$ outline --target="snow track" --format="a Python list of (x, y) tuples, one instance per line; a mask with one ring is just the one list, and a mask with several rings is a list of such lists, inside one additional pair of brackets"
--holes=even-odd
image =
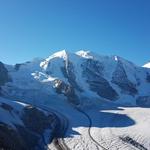
[(104, 150), (109, 150), (106, 148), (94, 139), (94, 138), (91, 134), (92, 120), (88, 114), (82, 110), (78, 108), (76, 108), (77, 110), (85, 116), (86, 116), (86, 117), (89, 121), (89, 125), (88, 132), (89, 136), (94, 143), (98, 146), (102, 148)]

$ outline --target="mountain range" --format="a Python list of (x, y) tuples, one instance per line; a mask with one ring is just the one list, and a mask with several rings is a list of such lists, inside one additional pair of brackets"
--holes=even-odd
[[(92, 124), (88, 125), (85, 122), (75, 126), (73, 122), (84, 115), (84, 119), (89, 119), (93, 115), (97, 113), (97, 109), (104, 110), (111, 110), (120, 111), (120, 107), (127, 107), (123, 109), (129, 111), (127, 114), (117, 116), (120, 121), (118, 128), (129, 127), (135, 124), (136, 120), (127, 118), (133, 114), (127, 109), (132, 107), (138, 109), (133, 112), (140, 112), (138, 119), (140, 119), (142, 110), (143, 108), (146, 116), (149, 116), (150, 111), (148, 107), (150, 107), (150, 63), (148, 63), (143, 66), (138, 66), (131, 62), (119, 56), (103, 56), (87, 51), (82, 50), (75, 53), (72, 53), (64, 50), (55, 53), (45, 59), (37, 58), (27, 62), (13, 65), (10, 65), (0, 62), (0, 115), (2, 116), (0, 119), (0, 147), (7, 149), (48, 149), (46, 145), (50, 144), (49, 149), (51, 148), (51, 141), (53, 145), (52, 149), (66, 149), (69, 147), (65, 147), (64, 136), (68, 139), (71, 136), (68, 128), (64, 125), (67, 121), (63, 120), (67, 115), (66, 120), (70, 121), (73, 125), (70, 129), (72, 133), (72, 127), (76, 128), (82, 126), (85, 128), (92, 128)], [(128, 134), (123, 136), (118, 136), (121, 142), (126, 142), (135, 148), (143, 150), (150, 149), (150, 145), (146, 139), (150, 137), (148, 136), (142, 138), (147, 142), (141, 143)], [(119, 123), (117, 121), (115, 125), (111, 125), (108, 122), (115, 116), (102, 113), (101, 118), (109, 116), (106, 124), (105, 126), (105, 120), (102, 126), (98, 123), (95, 123), (94, 128), (116, 127)], [(99, 147), (98, 149), (108, 149), (108, 145), (102, 144), (99, 145), (95, 143), (92, 148), (88, 145), (87, 149), (95, 149)], [(59, 124), (59, 121), (62, 122), (62, 127), (66, 128), (66, 130), (62, 129), (59, 133), (55, 130)], [(84, 142), (77, 148), (75, 146), (69, 149), (86, 149), (85, 145), (81, 146)], [(125, 147), (123, 146), (119, 149), (131, 149), (131, 147)], [(75, 112), (77, 116), (68, 120)], [(113, 145), (111, 149), (117, 149)], [(12, 142), (11, 140), (14, 135), (15, 137)], [(81, 116), (79, 118), (78, 116), (79, 111)], [(143, 125), (137, 129), (142, 129)], [(96, 138), (100, 137), (96, 134)], [(90, 143), (88, 139), (86, 143)], [(29, 139), (31, 136), (32, 142)]]

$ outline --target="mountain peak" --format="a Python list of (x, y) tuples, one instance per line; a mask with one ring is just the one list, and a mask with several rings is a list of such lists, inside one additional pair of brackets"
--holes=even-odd
[(53, 58), (57, 57), (66, 59), (68, 52), (66, 50), (62, 50), (60, 51), (59, 51), (50, 56), (49, 58)]
[(58, 58), (60, 58), (64, 60), (67, 60), (68, 59), (68, 55), (69, 53), (65, 50), (60, 50), (62, 51), (55, 52), (55, 53), (51, 55), (43, 61), (40, 63), (40, 67), (44, 68), (45, 70), (47, 68), (50, 61), (56, 58), (60, 59)]
[(80, 50), (81, 51), (77, 51), (76, 54), (76, 55), (86, 58), (93, 58), (93, 56), (92, 56), (90, 51)]
[(144, 65), (142, 66), (145, 68), (150, 68), (150, 61)]

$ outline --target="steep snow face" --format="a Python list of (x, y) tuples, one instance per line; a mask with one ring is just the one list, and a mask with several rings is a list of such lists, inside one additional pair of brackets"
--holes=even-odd
[(40, 64), (41, 67), (46, 70), (48, 67), (50, 61), (54, 59), (59, 59), (59, 58), (63, 60), (66, 60), (67, 58), (67, 52), (64, 50), (57, 52), (47, 58), (42, 62)]
[(60, 78), (64, 80), (65, 80), (62, 70), (62, 68), (67, 66), (68, 56), (67, 52), (64, 50), (62, 51), (58, 51), (60, 52), (55, 53), (47, 58), (43, 61), (40, 63), (40, 67), (42, 68), (45, 73), (51, 77)]
[(143, 67), (148, 68), (150, 68), (150, 62), (149, 62), (144, 65), (143, 66)]
[(6, 66), (8, 73), (11, 77), (13, 82), (6, 83), (2, 88), (2, 94), (12, 96), (16, 99), (16, 98), (28, 100), (32, 101), (40, 101), (40, 99), (49, 99), (50, 96), (66, 97), (69, 101), (77, 103), (83, 101), (82, 99), (99, 99), (112, 100), (121, 103), (126, 103), (125, 99), (131, 99), (131, 103), (135, 104), (137, 98), (139, 103), (138, 96), (149, 96), (150, 86), (150, 72), (147, 68), (139, 67), (128, 61), (118, 56), (103, 56), (87, 51), (79, 51), (75, 53), (71, 53), (67, 51), (63, 50), (55, 53), (52, 55), (45, 59), (36, 59), (32, 61), (26, 63), (20, 64), (13, 66)]

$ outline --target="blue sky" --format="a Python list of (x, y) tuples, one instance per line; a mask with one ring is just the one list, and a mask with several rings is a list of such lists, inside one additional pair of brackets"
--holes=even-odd
[(64, 49), (71, 51), (75, 51), (83, 49), (92, 51), (104, 55), (118, 55), (130, 60), (139, 65), (141, 65), (150, 60), (150, 0), (0, 0), (0, 61), (2, 61), (9, 64), (23, 62), (31, 59), (35, 57), (46, 57), (56, 51)]

